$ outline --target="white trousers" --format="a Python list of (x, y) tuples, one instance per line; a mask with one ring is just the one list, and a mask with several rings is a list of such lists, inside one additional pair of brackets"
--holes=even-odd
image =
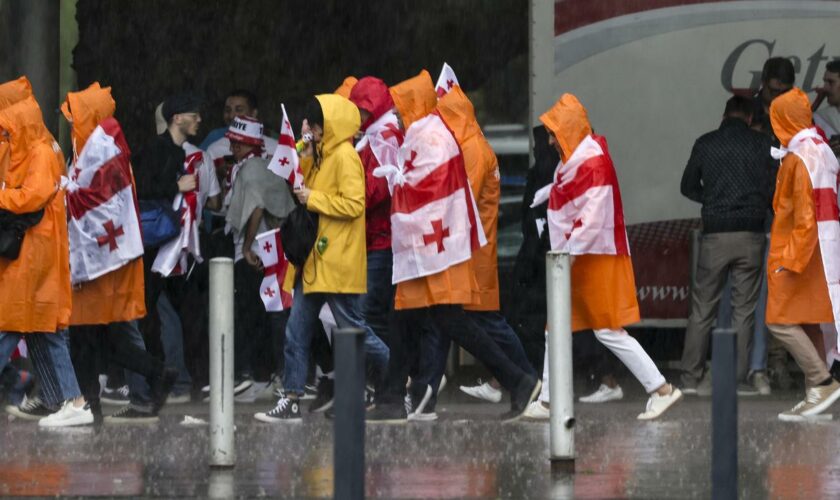
[[(647, 393), (652, 393), (667, 382), (652, 360), (635, 338), (631, 336), (623, 329), (614, 330), (606, 329), (594, 330), (595, 337), (613, 353), (630, 371), (643, 386)], [(546, 339), (546, 346), (542, 386), (539, 400), (546, 403), (550, 402), (549, 388), (548, 338)]]

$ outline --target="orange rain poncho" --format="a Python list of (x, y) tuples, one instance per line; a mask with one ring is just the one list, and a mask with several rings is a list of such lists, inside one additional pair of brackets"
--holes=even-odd
[[(477, 304), (479, 300), (479, 287), (476, 281), (472, 259), (435, 274), (402, 282), (397, 285), (395, 297), (395, 310), (420, 308), (442, 304)], [(419, 75), (398, 84), (390, 89), (392, 97), (404, 127), (407, 131), (411, 124), (432, 112), (437, 104), (437, 96), (429, 73), (424, 69)]]
[(5, 184), (5, 188), (0, 190), (0, 208), (15, 213), (26, 213), (44, 209), (43, 220), (26, 232), (19, 257), (15, 260), (0, 259), (0, 331), (24, 333), (37, 333), (53, 332), (68, 327), (71, 305), (68, 241), (64, 196), (59, 189), (61, 177), (64, 173), (64, 164), (60, 149), (44, 125), (40, 108), (31, 93), (31, 88), (25, 77), (0, 86), (0, 129), (9, 134), (9, 141), (0, 138), (0, 178)]
[[(766, 320), (767, 324), (802, 324), (833, 323), (834, 319), (823, 267), (818, 236), (815, 206), (810, 176), (803, 161), (796, 154), (786, 154), (778, 172), (773, 206), (775, 215), (771, 231), (767, 270), (768, 274), (768, 297)], [(800, 89), (794, 89), (773, 100), (770, 109), (770, 118), (774, 133), (785, 148), (799, 131), (812, 127), (812, 114), (807, 96)], [(775, 272), (779, 267), (784, 267), (785, 271)]]
[[(576, 256), (572, 269), (571, 285), (572, 305), (572, 330), (577, 331), (589, 329), (618, 329), (626, 325), (638, 322), (640, 318), (631, 258), (629, 255), (601, 255), (590, 254)], [(561, 159), (566, 162), (583, 139), (592, 133), (586, 110), (576, 97), (570, 94), (564, 94), (552, 108), (540, 117), (541, 121), (557, 140), (561, 148)]]
[(440, 99), (436, 108), (454, 135), (463, 153), (466, 170), (477, 206), (486, 238), (488, 243), (473, 253), (472, 261), (480, 293), (479, 304), (465, 306), (466, 310), (485, 311), (498, 311), (500, 307), (497, 255), (497, 231), (500, 194), (500, 179), (497, 158), (484, 136), (476, 119), (473, 106), (460, 87), (456, 85)]
[[(73, 288), (73, 308), (70, 323), (74, 325), (90, 325), (129, 321), (142, 318), (146, 315), (144, 289), (143, 258), (137, 258), (126, 265), (89, 282), (83, 283)], [(66, 100), (61, 107), (63, 114), (72, 124), (72, 138), (75, 154), (80, 153), (93, 131), (103, 119), (113, 116), (115, 104), (110, 92), (110, 87), (101, 88), (97, 81), (83, 91), (68, 93)]]
[(353, 88), (359, 80), (353, 76), (349, 76), (344, 79), (342, 83), (333, 93), (341, 96), (348, 99)]

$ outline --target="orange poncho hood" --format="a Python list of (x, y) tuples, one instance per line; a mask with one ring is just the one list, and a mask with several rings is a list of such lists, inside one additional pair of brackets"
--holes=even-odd
[(350, 95), (352, 90), (358, 82), (357, 78), (353, 76), (349, 76), (344, 79), (342, 83), (333, 93), (341, 96), (348, 99)]
[(9, 133), (9, 143), (5, 146), (0, 146), (0, 162), (6, 163), (3, 158), (7, 154), (1, 149), (6, 148), (11, 149), (5, 174), (5, 181), (9, 187), (18, 187), (26, 176), (26, 160), (31, 150), (40, 142), (52, 147), (51, 136), (45, 126), (42, 117), (40, 108), (33, 96), (29, 96), (20, 101), (0, 110), (0, 129)]
[(0, 85), (0, 110), (18, 102), (32, 95), (31, 85), (28, 79), (24, 76), (17, 79), (9, 81)]
[(429, 72), (424, 69), (416, 76), (406, 80), (390, 88), (390, 92), (396, 109), (400, 115), (404, 129), (407, 130), (411, 124), (426, 116), (434, 110), (437, 104), (437, 96)]
[(462, 144), (477, 134), (482, 134), (480, 127), (476, 119), (473, 105), (460, 87), (456, 85), (437, 102), (437, 109), (449, 128), (451, 129), (458, 143)]
[(68, 93), (65, 101), (61, 106), (61, 110), (68, 121), (72, 123), (72, 137), (75, 154), (80, 153), (89, 137), (101, 121), (114, 115), (115, 109), (115, 102), (111, 95), (111, 87), (101, 87), (97, 81), (82, 91)]
[(813, 126), (811, 106), (806, 94), (798, 88), (794, 88), (771, 101), (770, 110), (770, 119), (773, 131), (783, 147), (787, 147), (791, 139), (800, 131)]
[(562, 95), (552, 108), (540, 116), (540, 120), (555, 137), (562, 149), (561, 156), (565, 163), (583, 139), (592, 133), (586, 109), (574, 95), (566, 93)]

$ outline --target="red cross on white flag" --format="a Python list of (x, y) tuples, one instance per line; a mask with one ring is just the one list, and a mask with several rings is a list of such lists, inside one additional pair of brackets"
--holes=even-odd
[(441, 72), (436, 84), (436, 92), (439, 99), (451, 90), (454, 85), (460, 85), (454, 71), (448, 64), (444, 62)]
[(292, 306), (292, 294), (282, 289), (289, 266), (283, 251), (279, 230), (275, 229), (257, 235), (252, 248), (262, 261), (264, 268), (264, 277), (260, 286), (260, 295), (268, 312), (282, 311)]
[(398, 168), (402, 182), (392, 184), (391, 220), (392, 224), (392, 246), (394, 257), (393, 284), (440, 272), (454, 265), (470, 259), (473, 251), (487, 243), (467, 177), (462, 153), (455, 138), (439, 114), (436, 112), (412, 124), (408, 130), (398, 156)]
[(68, 213), (68, 232), (70, 251), (71, 283), (76, 284), (90, 281), (119, 268), (143, 254), (142, 238), (129, 158), (130, 152), (119, 124), (114, 118), (107, 118), (100, 123), (90, 136), (71, 169), (66, 198)]
[(280, 134), (278, 141), (278, 145), (267, 168), (287, 181), (291, 185), (293, 189), (297, 189), (303, 186), (303, 174), (300, 168), (293, 129), (289, 120), (284, 106), (281, 104), (282, 112), (282, 120)]

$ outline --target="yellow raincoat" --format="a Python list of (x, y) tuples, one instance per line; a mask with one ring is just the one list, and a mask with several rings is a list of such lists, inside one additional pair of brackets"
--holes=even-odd
[(365, 194), (365, 174), (361, 161), (350, 140), (360, 128), (360, 116), (357, 108), (347, 99), (334, 93), (315, 96), (321, 105), (324, 119), (324, 135), (318, 146), (322, 160), (319, 166), (313, 165), (312, 158), (303, 158), (301, 162), (305, 186), (311, 190), (306, 209), (319, 214), (318, 235), (315, 247), (305, 263), (303, 270), (303, 293), (344, 293), (361, 294), (367, 291), (366, 281)]
[(44, 209), (43, 220), (26, 232), (19, 257), (15, 260), (0, 259), (0, 331), (24, 333), (37, 333), (53, 332), (68, 327), (71, 305), (68, 241), (64, 197), (59, 188), (64, 169), (63, 157), (58, 146), (44, 125), (40, 108), (31, 93), (28, 81), (24, 78), (0, 86), (0, 130), (9, 133), (9, 140), (0, 137), (0, 177), (6, 186), (0, 190), (0, 209), (21, 214)]
[[(592, 329), (618, 329), (626, 325), (638, 322), (640, 318), (631, 258), (629, 255), (576, 255), (572, 270), (571, 284), (572, 304), (572, 331)], [(552, 108), (541, 116), (540, 120), (553, 135), (561, 146), (561, 159), (565, 162), (585, 137), (592, 133), (586, 110), (576, 97), (570, 94), (564, 94)]]
[(500, 194), (500, 178), (497, 158), (484, 136), (476, 119), (473, 106), (460, 87), (456, 85), (438, 101), (437, 110), (453, 133), (463, 153), (466, 170), (479, 212), (480, 218), (488, 243), (473, 253), (472, 262), (479, 288), (480, 298), (477, 304), (465, 306), (466, 310), (483, 311), (498, 311), (500, 307), (497, 255), (497, 231)]
[[(479, 304), (479, 286), (476, 280), (472, 259), (435, 274), (399, 283), (396, 288), (395, 305), (396, 310), (420, 308), (441, 304)], [(437, 97), (429, 73), (424, 69), (420, 74), (393, 87), (390, 90), (397, 111), (406, 130), (416, 121), (431, 113), (437, 105)]]
[[(70, 325), (90, 325), (129, 321), (142, 318), (146, 315), (144, 288), (143, 259), (139, 257), (126, 265), (89, 282), (83, 283), (73, 289), (73, 308)], [(113, 116), (115, 104), (110, 92), (110, 87), (103, 88), (96, 82), (83, 91), (69, 93), (61, 109), (67, 120), (72, 122), (72, 139), (75, 154), (80, 153), (93, 131), (103, 119)]]
[[(800, 324), (833, 323), (834, 319), (819, 246), (815, 207), (810, 177), (803, 161), (794, 154), (786, 154), (778, 172), (773, 206), (775, 215), (771, 231), (767, 270), (768, 274), (768, 297), (766, 319), (767, 324)], [(774, 99), (770, 108), (770, 118), (773, 130), (783, 146), (787, 146), (791, 139), (801, 130), (812, 127), (812, 114), (807, 96), (800, 89), (794, 89)], [(785, 270), (776, 272), (782, 266)]]

